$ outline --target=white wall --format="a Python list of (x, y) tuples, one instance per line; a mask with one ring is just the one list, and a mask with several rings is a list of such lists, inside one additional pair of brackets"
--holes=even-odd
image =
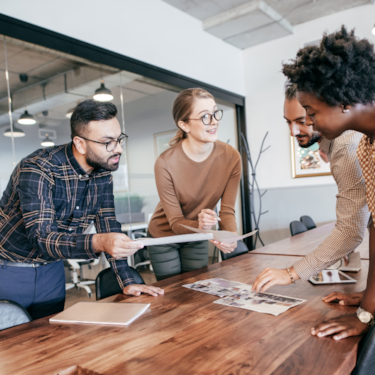
[(67, 0), (61, 1), (39, 0), (7, 0), (1, 2), (1, 13), (92, 44), (207, 83), (241, 95), (245, 93), (243, 81), (242, 51), (203, 31), (200, 21), (165, 3), (160, 0), (110, 0), (105, 2), (98, 0)]
[(320, 39), (325, 31), (329, 33), (338, 30), (343, 23), (350, 29), (355, 28), (357, 36), (366, 38), (375, 43), (375, 38), (371, 33), (375, 18), (375, 5), (366, 5), (315, 20), (295, 27), (295, 34), (248, 49), (243, 52), (245, 79), (247, 123), (249, 141), (253, 156), (257, 153), (264, 134), (269, 131), (266, 144), (272, 146), (262, 157), (259, 165), (258, 180), (260, 187), (265, 188), (294, 187), (311, 185), (334, 184), (333, 177), (292, 178), (290, 147), (288, 128), (283, 117), (284, 90), (285, 76), (281, 73), (282, 63), (296, 56), (297, 51), (302, 47), (303, 43)]

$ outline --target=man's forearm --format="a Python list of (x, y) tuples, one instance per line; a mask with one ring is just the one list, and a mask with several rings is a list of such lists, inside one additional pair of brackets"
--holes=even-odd
[(106, 235), (98, 233), (100, 234), (94, 234), (92, 240), (92, 244), (93, 250), (95, 253), (99, 253), (104, 251), (105, 247), (103, 241), (105, 240), (105, 236)]

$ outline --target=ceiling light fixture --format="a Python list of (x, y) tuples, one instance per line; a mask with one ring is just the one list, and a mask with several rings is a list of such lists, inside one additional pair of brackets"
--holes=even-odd
[(105, 102), (107, 101), (111, 101), (113, 98), (113, 96), (110, 90), (106, 88), (104, 84), (104, 80), (101, 80), (101, 83), (100, 88), (99, 88), (95, 91), (95, 95), (93, 97), (94, 100)]
[(66, 116), (66, 118), (70, 119), (73, 113), (75, 108), (72, 108), (68, 110), (65, 116)]
[(48, 134), (46, 134), (46, 138), (42, 141), (41, 145), (44, 147), (51, 147), (55, 145), (53, 141), (48, 137)]
[[(22, 137), (26, 135), (25, 134), (22, 130), (17, 128), (13, 126), (13, 137), (16, 138)], [(12, 137), (12, 135), (11, 128), (9, 128), (2, 134), (7, 137)]]
[(27, 110), (25, 110), (25, 111), (18, 120), (18, 123), (24, 125), (32, 125), (36, 123), (36, 121), (33, 116), (29, 114)]
[(372, 30), (372, 34), (375, 35), (375, 24)]

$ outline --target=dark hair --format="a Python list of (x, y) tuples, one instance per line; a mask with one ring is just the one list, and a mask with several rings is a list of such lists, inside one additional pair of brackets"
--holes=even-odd
[(285, 99), (288, 100), (292, 100), (296, 98), (297, 89), (297, 85), (293, 83), (288, 80), (285, 84)]
[(308, 46), (298, 51), (296, 59), (291, 62), (283, 65), (283, 72), (291, 82), (296, 84), (298, 90), (310, 93), (332, 106), (338, 105), (370, 104), (375, 100), (375, 59), (374, 46), (366, 39), (358, 39), (354, 34), (354, 29), (349, 32), (343, 25), (340, 30), (328, 35), (324, 33), (320, 46)]
[(85, 128), (89, 122), (93, 121), (97, 121), (108, 120), (114, 118), (117, 114), (117, 109), (115, 105), (111, 103), (107, 102), (101, 102), (90, 99), (82, 102), (77, 105), (71, 117), (70, 123), (71, 129), (71, 135), (72, 141), (75, 136), (83, 135)]

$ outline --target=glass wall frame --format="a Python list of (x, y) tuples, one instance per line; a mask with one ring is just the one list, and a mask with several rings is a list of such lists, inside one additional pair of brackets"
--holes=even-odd
[[(241, 205), (242, 227), (244, 233), (252, 231), (249, 183), (249, 172), (246, 154), (240, 141), (242, 133), (247, 139), (247, 134), (245, 116), (245, 97), (213, 86), (154, 66), (72, 38), (42, 28), (4, 15), (0, 15), (0, 34), (23, 41), (65, 53), (100, 64), (106, 65), (114, 69), (123, 70), (143, 76), (151, 82), (157, 82), (160, 84), (164, 84), (169, 87), (173, 86), (183, 89), (193, 87), (201, 87), (209, 91), (217, 98), (231, 103), (235, 106), (235, 110), (237, 123), (237, 132), (238, 148), (242, 159), (243, 173), (240, 186), (241, 194)], [(249, 249), (253, 249), (252, 239), (246, 239), (245, 241)]]

